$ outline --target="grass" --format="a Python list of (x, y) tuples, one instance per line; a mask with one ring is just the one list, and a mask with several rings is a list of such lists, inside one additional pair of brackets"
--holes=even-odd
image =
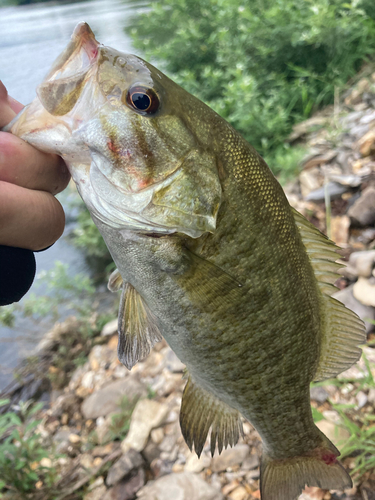
[[(359, 409), (356, 404), (351, 403), (337, 404), (330, 402), (332, 409), (338, 412), (340, 420), (339, 425), (348, 431), (349, 437), (339, 446), (342, 459), (351, 457), (353, 466), (350, 474), (360, 480), (366, 473), (375, 471), (375, 415), (365, 411), (366, 407)], [(375, 368), (375, 364), (370, 362), (363, 352), (362, 357), (366, 367), (358, 369), (362, 371), (363, 377), (359, 378), (349, 378), (345, 377), (326, 380), (312, 385), (315, 386), (321, 386), (334, 385), (342, 392), (345, 387), (345, 393), (347, 397), (356, 396), (360, 391), (367, 392), (375, 388), (375, 382), (372, 372)], [(316, 408), (312, 407), (314, 421), (317, 422), (325, 418), (322, 412)]]

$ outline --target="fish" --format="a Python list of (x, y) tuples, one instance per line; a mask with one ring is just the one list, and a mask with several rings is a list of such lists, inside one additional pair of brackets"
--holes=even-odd
[(337, 459), (339, 452), (313, 422), (309, 394), (309, 382), (330, 379), (351, 366), (361, 356), (360, 344), (365, 342), (364, 324), (356, 314), (331, 297), (339, 270), (337, 246), (289, 205), (282, 188), (262, 158), (248, 142), (221, 117), (146, 61), (98, 43), (87, 23), (79, 23), (67, 47), (37, 89), (37, 97), (5, 128), (39, 149), (62, 156), (95, 223), (103, 237), (117, 267), (108, 280), (109, 290), (120, 291), (118, 356), (129, 370), (149, 353), (154, 344), (164, 338), (186, 367), (180, 418), (181, 430), (188, 447), (200, 456), (209, 435), (211, 453), (235, 445), (243, 432), (242, 421), (246, 418), (260, 434), (263, 446), (260, 481), (261, 500), (295, 500), (306, 485), (330, 489), (351, 488), (352, 479)]

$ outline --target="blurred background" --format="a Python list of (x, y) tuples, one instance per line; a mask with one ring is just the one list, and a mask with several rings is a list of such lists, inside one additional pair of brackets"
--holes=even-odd
[[(375, 401), (374, 311), (375, 299), (375, 4), (373, 0), (251, 0), (185, 0), (143, 1), (105, 0), (39, 2), (30, 0), (0, 0), (0, 77), (11, 95), (25, 105), (35, 97), (35, 89), (69, 40), (78, 21), (88, 22), (100, 43), (144, 57), (228, 120), (261, 154), (284, 187), (290, 203), (342, 247), (343, 261), (350, 262), (339, 283), (338, 298), (365, 319), (369, 342), (361, 365), (340, 379), (312, 387), (313, 416), (327, 435), (340, 446), (345, 442), (344, 456), (356, 479), (353, 491), (336, 495), (312, 489), (304, 498), (326, 499), (375, 499), (375, 430), (373, 414)], [(54, 488), (64, 477), (70, 488), (76, 479), (62, 472), (65, 466), (71, 471), (94, 446), (111, 445), (107, 454), (87, 457), (84, 469), (92, 471), (97, 457), (105, 461), (127, 434), (135, 401), (124, 401), (110, 410), (77, 412), (79, 405), (106, 383), (128, 376), (117, 363), (114, 319), (118, 298), (106, 290), (106, 282), (113, 265), (104, 244), (73, 186), (58, 196), (68, 217), (64, 236), (49, 250), (36, 254), (38, 275), (32, 289), (18, 305), (0, 308), (0, 391), (7, 400), (8, 420), (0, 421), (0, 442), (2, 427), (9, 436), (10, 409), (33, 396), (54, 408), (42, 427), (64, 456), (61, 465), (51, 451), (37, 456), (27, 454), (20, 471), (28, 461), (37, 464), (18, 479), (11, 476), (16, 464), (0, 461), (0, 471), (8, 467), (7, 487), (0, 481), (0, 490), (20, 494), (20, 498), (57, 498)], [(222, 463), (211, 463), (208, 456), (196, 461), (185, 453), (181, 459), (179, 436), (172, 421), (151, 439), (153, 446), (141, 450), (148, 467), (136, 466), (131, 472), (138, 482), (125, 497), (131, 499), (145, 482), (145, 468), (154, 480), (172, 472), (199, 472), (213, 494), (195, 498), (245, 500), (259, 498), (256, 453), (260, 442), (252, 430), (247, 429), (243, 449)], [(163, 342), (146, 362), (135, 368), (153, 402), (163, 405), (166, 399), (180, 397), (182, 367)], [(110, 487), (114, 499), (117, 481), (99, 468), (89, 481), (97, 481), (97, 498), (81, 487), (61, 498), (103, 499)], [(30, 407), (22, 407), (20, 425), (31, 419)], [(114, 389), (113, 401), (126, 393)], [(61, 404), (62, 395), (69, 394), (71, 399)], [(21, 446), (29, 447), (26, 437)], [(173, 444), (165, 444), (166, 435)]]

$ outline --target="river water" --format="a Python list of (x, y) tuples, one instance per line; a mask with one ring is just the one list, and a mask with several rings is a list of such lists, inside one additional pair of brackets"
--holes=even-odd
[[(25, 104), (31, 101), (35, 96), (35, 89), (46, 74), (53, 61), (66, 46), (77, 23), (81, 21), (87, 21), (100, 42), (124, 52), (133, 52), (130, 39), (124, 34), (124, 28), (129, 22), (131, 16), (145, 7), (144, 3), (121, 0), (96, 0), (76, 3), (42, 3), (25, 6), (2, 7), (0, 2), (0, 78), (14, 98)], [(0, 327), (0, 390), (12, 379), (12, 370), (22, 358), (30, 354), (40, 338), (52, 325), (47, 321), (36, 322), (18, 317), (14, 328)], [(37, 272), (53, 268), (55, 261), (59, 260), (68, 264), (71, 275), (81, 272), (90, 273), (83, 255), (68, 242), (68, 235), (75, 222), (68, 224), (62, 238), (47, 251), (35, 254), (37, 262)], [(60, 199), (69, 218), (69, 199), (76, 195), (65, 190)], [(38, 294), (38, 288), (33, 289)]]

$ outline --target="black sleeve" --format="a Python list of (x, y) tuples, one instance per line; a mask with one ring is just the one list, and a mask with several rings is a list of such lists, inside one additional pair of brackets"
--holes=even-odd
[(30, 250), (19, 248), (0, 245), (0, 306), (8, 305), (14, 302), (18, 302), (27, 292), (31, 286), (35, 276), (36, 268), (34, 253)]

